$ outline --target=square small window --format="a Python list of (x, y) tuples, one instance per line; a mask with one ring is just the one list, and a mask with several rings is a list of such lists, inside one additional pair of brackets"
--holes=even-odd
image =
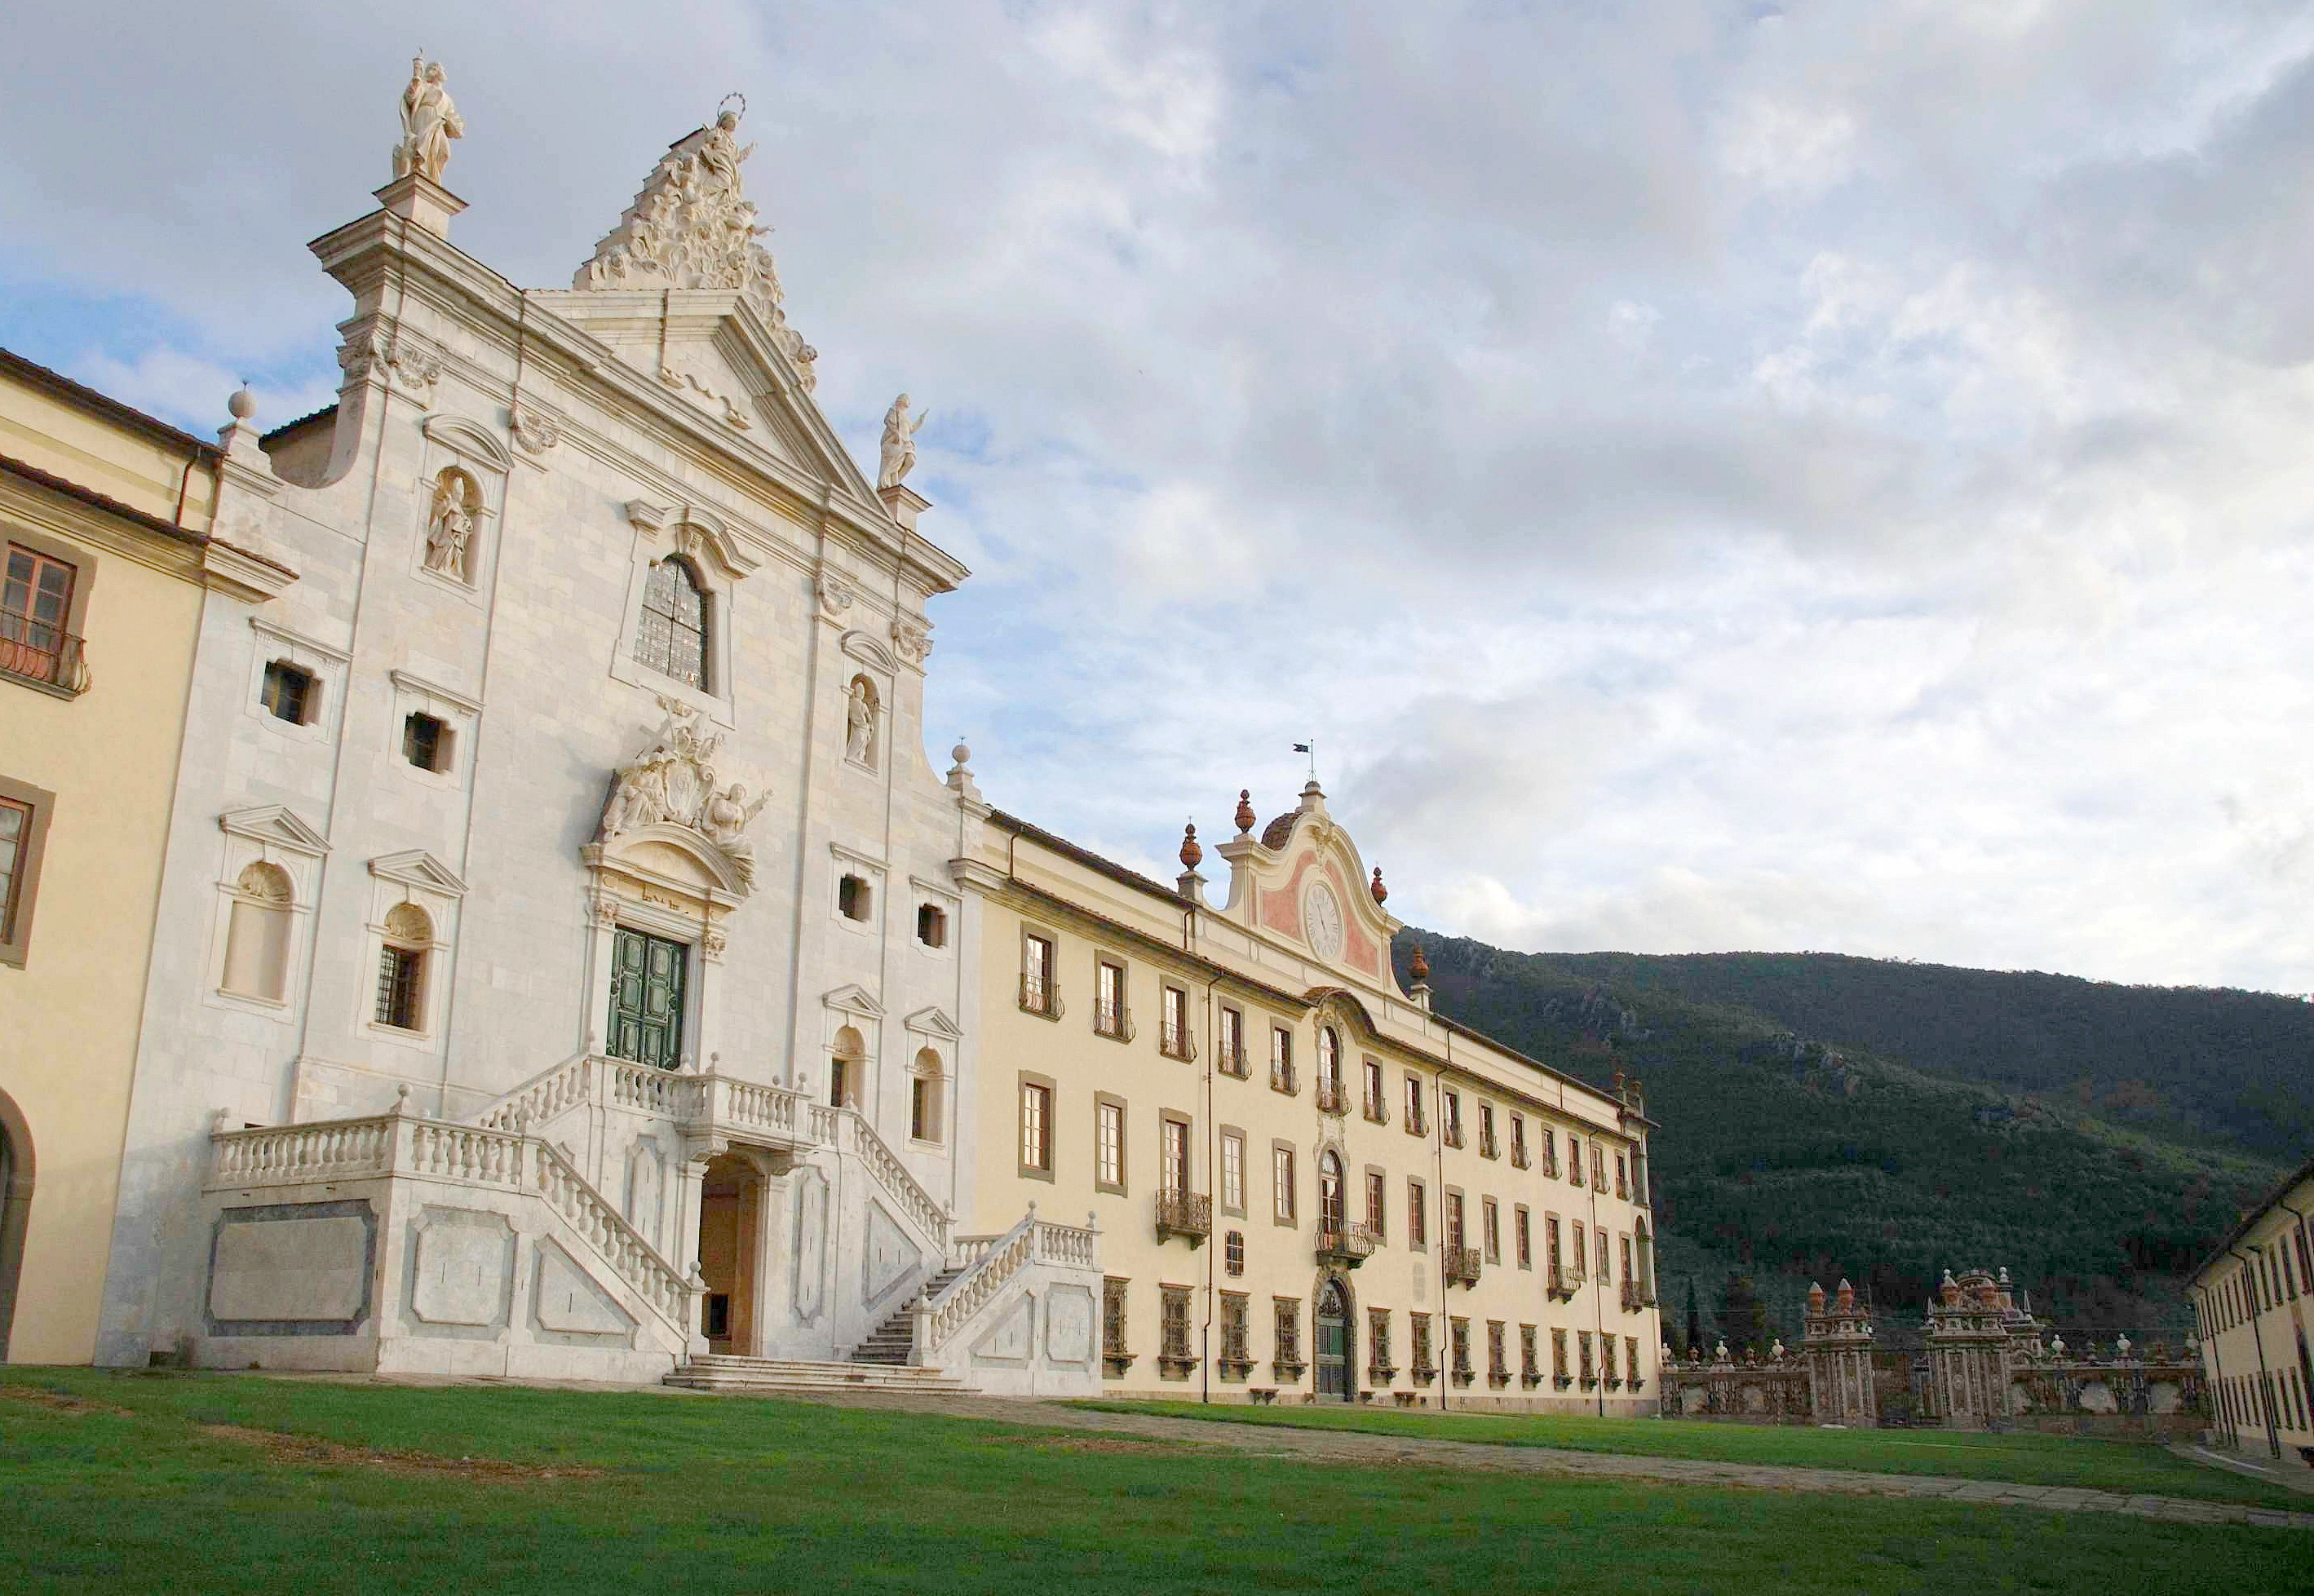
[(870, 919), (872, 890), (867, 879), (855, 874), (845, 874), (840, 878), (838, 886), (838, 909), (844, 917), (858, 922), (866, 922)]
[(437, 717), (422, 712), (412, 712), (405, 718), (402, 745), (404, 759), (415, 768), (438, 773), (448, 767), (452, 735), (446, 724)]
[(919, 904), (917, 914), (916, 936), (921, 944), (929, 948), (941, 948), (946, 946), (948, 918), (945, 909), (932, 904)]
[(261, 700), (267, 711), (283, 721), (297, 726), (311, 723), (316, 682), (312, 673), (285, 660), (274, 660), (265, 666)]

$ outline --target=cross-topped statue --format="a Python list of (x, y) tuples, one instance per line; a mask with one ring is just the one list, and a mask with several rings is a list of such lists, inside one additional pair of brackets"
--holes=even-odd
[(450, 155), (449, 142), (463, 137), (464, 128), (446, 86), (444, 68), (439, 63), (428, 63), (422, 55), (413, 58), (411, 78), (401, 100), (402, 136), (393, 154), (393, 175), (398, 179), (415, 173), (438, 184)]

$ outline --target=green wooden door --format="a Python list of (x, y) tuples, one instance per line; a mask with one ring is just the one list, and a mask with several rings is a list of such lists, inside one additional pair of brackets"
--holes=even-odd
[(670, 1070), (676, 1069), (684, 1049), (683, 1023), (688, 948), (681, 943), (620, 927), (614, 933), (608, 1033), (610, 1054)]

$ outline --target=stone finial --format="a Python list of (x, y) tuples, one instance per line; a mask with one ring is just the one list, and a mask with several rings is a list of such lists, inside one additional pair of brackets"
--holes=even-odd
[(1820, 1315), (1824, 1312), (1826, 1298), (1826, 1293), (1819, 1283), (1812, 1282), (1807, 1295), (1808, 1313)]
[(1430, 966), (1422, 945), (1418, 942), (1414, 947), (1409, 958), (1409, 974), (1413, 982), (1418, 985), (1426, 984), (1430, 977)]
[(410, 1104), (412, 1090), (407, 1082), (397, 1083), (396, 1091), (396, 1101), (391, 1112), (398, 1116), (411, 1112)]
[(1381, 868), (1377, 865), (1373, 870), (1369, 890), (1374, 902), (1379, 905), (1385, 904), (1388, 897), (1388, 890), (1383, 882)]
[(1194, 822), (1186, 824), (1179, 856), (1185, 869), (1195, 871), (1202, 861), (1204, 851), (1197, 840)]
[(245, 382), (228, 397), (227, 405), (230, 420), (218, 433), (219, 445), (228, 456), (270, 475), (270, 459), (262, 452), (260, 431), (252, 421), (259, 407), (256, 396)]
[(245, 382), (228, 398), (228, 411), (236, 421), (247, 421), (254, 416), (258, 404), (255, 396)]
[(1850, 1281), (1844, 1277), (1838, 1283), (1835, 1302), (1838, 1310), (1844, 1313), (1853, 1310), (1855, 1301), (1854, 1290)]
[(1258, 817), (1250, 799), (1250, 789), (1241, 789), (1233, 817), (1241, 836), (1250, 834)]
[(980, 795), (969, 766), (972, 751), (965, 741), (960, 738), (951, 749), (952, 767), (946, 774), (946, 785), (961, 798), (977, 802)]

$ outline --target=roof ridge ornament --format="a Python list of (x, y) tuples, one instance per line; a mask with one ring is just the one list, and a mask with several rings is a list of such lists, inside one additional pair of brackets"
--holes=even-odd
[(814, 351), (786, 322), (783, 296), (773, 256), (757, 240), (771, 231), (757, 221), (757, 208), (745, 197), (741, 166), (756, 146), (738, 145), (735, 133), (746, 105), (743, 95), (726, 95), (712, 120), (676, 142), (656, 165), (634, 200), (573, 278), (574, 289), (603, 291), (676, 288), (740, 290), (769, 324), (807, 392), (815, 386)]

